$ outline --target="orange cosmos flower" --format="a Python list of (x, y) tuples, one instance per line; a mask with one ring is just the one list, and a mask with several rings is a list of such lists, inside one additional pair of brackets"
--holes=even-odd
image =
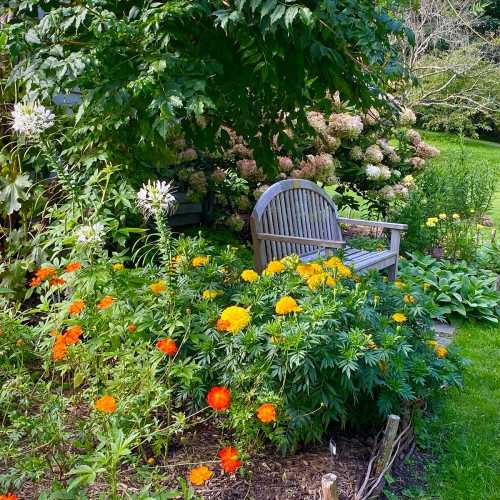
[(48, 267), (42, 267), (37, 270), (35, 274), (37, 278), (38, 278), (43, 281), (55, 275), (56, 274), (56, 270), (52, 267), (50, 266), (46, 266)]
[(68, 310), (69, 314), (72, 315), (77, 315), (81, 313), (85, 307), (85, 304), (83, 300), (78, 299), (69, 305)]
[(0, 500), (17, 500), (17, 496), (9, 492), (8, 492), (4, 495), (0, 495)]
[(78, 325), (73, 326), (69, 327), (63, 335), (64, 338), (67, 345), (71, 345), (76, 344), (79, 340), (79, 339), (83, 332), (82, 327)]
[(160, 281), (153, 283), (149, 285), (150, 290), (155, 294), (159, 294), (167, 289), (166, 288), (165, 282), (160, 280)]
[(133, 323), (131, 323), (127, 326), (127, 330), (131, 333), (134, 333), (137, 329), (137, 325)]
[(39, 285), (42, 281), (39, 277), (33, 277), (30, 282), (29, 285), (30, 288), (33, 288)]
[(156, 346), (160, 351), (169, 356), (174, 356), (177, 351), (177, 346), (175, 340), (170, 337), (166, 337), (168, 338), (161, 339), (157, 341)]
[(212, 408), (217, 411), (223, 411), (229, 408), (231, 400), (231, 396), (230, 392), (226, 387), (222, 386), (216, 386), (211, 388), (207, 395), (207, 399), (208, 405)]
[(96, 409), (102, 412), (107, 413), (114, 413), (116, 409), (116, 401), (114, 397), (107, 395), (105, 395), (96, 401), (95, 404)]
[(67, 345), (66, 340), (63, 335), (58, 335), (60, 336), (57, 336), (54, 344), (52, 348), (52, 359), (55, 361), (59, 361), (65, 358), (67, 351)]
[(268, 423), (272, 422), (276, 420), (276, 408), (274, 404), (270, 403), (265, 403), (260, 405), (256, 413), (259, 420), (264, 423)]
[(49, 284), (52, 286), (59, 286), (65, 284), (65, 280), (62, 278), (57, 277), (50, 279)]
[(213, 476), (214, 473), (208, 467), (204, 466), (199, 466), (192, 469), (189, 474), (189, 481), (194, 485), (198, 486), (202, 485)]
[(97, 305), (97, 309), (98, 308), (102, 310), (109, 308), (112, 304), (114, 299), (113, 298), (112, 296), (108, 295), (101, 299)]
[(238, 452), (235, 448), (231, 447), (226, 447), (219, 451), (218, 455), (221, 459), (221, 466), (223, 470), (227, 473), (233, 473), (241, 466), (241, 462), (238, 458)]
[(75, 271), (81, 268), (81, 264), (78, 262), (69, 262), (64, 271), (66, 273), (70, 273)]

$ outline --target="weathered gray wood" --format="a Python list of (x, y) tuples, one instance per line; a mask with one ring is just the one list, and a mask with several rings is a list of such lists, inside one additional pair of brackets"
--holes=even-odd
[(380, 449), (375, 465), (374, 469), (376, 476), (380, 475), (388, 464), (389, 462), (400, 422), (400, 417), (396, 415), (389, 415), (384, 433), (381, 444)]
[(322, 476), (321, 486), (322, 494), (322, 500), (337, 500), (339, 499), (337, 487), (337, 475), (329, 473)]
[[(359, 272), (365, 272), (371, 269), (379, 270), (389, 268), (389, 278), (394, 279), (397, 268), (400, 240), (400, 232), (406, 229), (407, 225), (377, 221), (370, 221), (338, 217), (336, 206), (327, 193), (313, 182), (300, 179), (290, 179), (274, 184), (262, 194), (253, 211), (250, 222), (254, 249), (256, 270), (262, 271), (269, 261), (294, 253), (298, 254), (302, 261), (308, 261), (320, 257), (327, 257), (334, 248), (345, 248), (345, 262)], [(361, 225), (391, 229), (391, 241), (389, 250), (373, 252), (346, 247), (339, 223)]]

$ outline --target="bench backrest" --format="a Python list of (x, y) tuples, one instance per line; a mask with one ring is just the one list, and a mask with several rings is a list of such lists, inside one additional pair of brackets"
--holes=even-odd
[(299, 179), (290, 179), (278, 182), (269, 187), (258, 200), (252, 213), (250, 221), (254, 246), (255, 264), (258, 271), (262, 270), (272, 259), (279, 259), (287, 255), (296, 254), (302, 257), (317, 253), (321, 248), (316, 246), (277, 241), (267, 241), (256, 239), (256, 233), (266, 233), (317, 239), (342, 241), (341, 229), (337, 220), (337, 210), (335, 204), (325, 191), (311, 181)]

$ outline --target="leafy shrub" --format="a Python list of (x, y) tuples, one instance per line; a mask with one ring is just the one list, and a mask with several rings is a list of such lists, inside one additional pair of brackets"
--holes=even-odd
[(428, 292), (439, 308), (430, 313), (436, 317), (441, 316), (449, 317), (455, 313), (465, 317), (471, 317), (496, 323), (500, 314), (500, 294), (496, 290), (496, 284), (497, 276), (492, 272), (479, 268), (474, 267), (471, 263), (459, 262), (454, 263), (444, 260), (437, 260), (431, 257), (418, 254), (410, 255), (408, 260), (402, 260), (399, 270), (402, 282), (411, 286), (421, 282), (428, 288)]

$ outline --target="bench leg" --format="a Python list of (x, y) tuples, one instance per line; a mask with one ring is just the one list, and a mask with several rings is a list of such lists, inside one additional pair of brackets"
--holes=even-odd
[(397, 270), (398, 266), (397, 261), (396, 263), (389, 267), (388, 270), (388, 278), (390, 282), (395, 281), (397, 274)]

